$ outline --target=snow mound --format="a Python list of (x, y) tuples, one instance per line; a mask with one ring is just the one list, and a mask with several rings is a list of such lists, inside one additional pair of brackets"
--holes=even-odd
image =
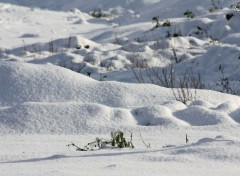
[(240, 161), (240, 155), (235, 153), (236, 149), (239, 147), (240, 143), (239, 138), (224, 136), (216, 136), (215, 138), (207, 137), (202, 138), (200, 139), (196, 142), (189, 145), (184, 146), (180, 147), (177, 147), (165, 152), (174, 155), (178, 154), (178, 157), (188, 154), (194, 155), (196, 157), (204, 159), (210, 159), (216, 162), (217, 161), (222, 161), (226, 162), (227, 161), (235, 163)]
[(229, 124), (233, 125), (237, 123), (230, 117), (230, 116), (225, 113), (223, 113), (209, 109), (199, 106), (192, 106), (188, 108), (177, 112), (173, 114), (180, 119), (185, 121), (194, 126), (203, 126), (210, 125), (225, 124)]
[(190, 106), (201, 106), (207, 108), (211, 108), (214, 106), (212, 104), (206, 101), (200, 100), (196, 100), (191, 102)]
[(164, 106), (153, 106), (151, 107), (147, 107), (139, 108), (134, 110), (133, 113), (139, 125), (146, 126), (154, 126), (158, 125), (165, 126), (187, 126), (189, 125), (185, 122), (173, 117), (172, 113), (170, 109)]
[(77, 103), (25, 103), (18, 105), (7, 108), (0, 109), (0, 129), (1, 133), (9, 134), (10, 133), (25, 133), (58, 134), (68, 134), (91, 133), (100, 133), (102, 132), (107, 133), (117, 128), (135, 125), (136, 123), (130, 113), (125, 109), (115, 109), (105, 106), (97, 104)]
[[(80, 83), (86, 88), (90, 84), (94, 82), (91, 78), (84, 76), (66, 69), (63, 69), (59, 67), (53, 67), (49, 65), (40, 66), (31, 64), (26, 64), (19, 62), (0, 62), (0, 70), (1, 74), (0, 78), (1, 86), (1, 94), (0, 99), (1, 103), (15, 103), (31, 101), (50, 101), (71, 100), (70, 96), (71, 97), (75, 97), (75, 92), (81, 87), (77, 87), (73, 84)], [(82, 90), (82, 97), (84, 97), (84, 90)], [(67, 87), (65, 85), (72, 85)]]
[(221, 40), (222, 42), (235, 45), (240, 46), (240, 42), (239, 41), (240, 37), (240, 33), (235, 33), (233, 34), (229, 34), (228, 36)]
[(20, 62), (0, 61), (0, 133), (37, 133), (72, 134), (85, 133), (106, 132), (115, 129), (130, 129), (145, 126), (180, 127), (215, 125), (236, 125), (239, 121), (238, 114), (240, 100), (236, 96), (228, 95), (212, 91), (202, 90), (200, 95), (204, 98), (210, 95), (215, 98), (210, 101), (202, 100), (194, 101), (188, 106), (180, 102), (174, 101), (174, 97), (170, 89), (148, 84), (131, 84), (107, 81), (96, 81), (89, 77), (54, 65), (39, 65)]
[[(151, 105), (160, 103), (162, 101), (172, 99), (171, 92), (170, 90), (158, 86), (148, 85), (130, 84), (114, 82), (98, 82), (87, 76), (57, 66), (49, 65), (37, 65), (20, 62), (0, 61), (0, 73), (1, 89), (0, 102), (7, 105), (25, 102), (60, 102), (71, 101), (97, 103), (115, 107), (124, 107), (138, 105)], [(145, 92), (145, 97), (141, 94)], [(164, 93), (157, 93), (162, 91)]]

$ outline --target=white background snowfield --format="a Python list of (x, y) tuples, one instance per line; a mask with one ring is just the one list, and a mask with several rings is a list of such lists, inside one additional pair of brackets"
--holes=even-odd
[[(0, 0), (0, 176), (47, 176), (108, 175), (157, 176), (161, 175), (174, 176), (201, 176), (205, 175), (230, 176), (238, 176), (240, 172), (240, 50), (240, 13), (236, 10), (240, 5), (236, 0), (204, 0), (198, 1), (192, 0), (66, 0)], [(110, 132), (122, 130), (127, 140), (132, 136), (134, 149), (127, 148), (121, 149), (111, 147), (93, 151), (76, 151), (74, 147), (66, 147), (72, 142), (81, 147), (98, 138), (110, 139)], [(182, 88), (177, 83), (181, 81), (187, 73), (195, 78), (201, 76), (200, 86), (187, 91), (192, 95), (186, 102), (177, 101), (176, 96)], [(174, 86), (165, 86), (153, 75), (154, 71), (161, 73), (168, 71), (174, 72), (175, 78)], [(194, 18), (186, 17), (185, 12), (194, 13)], [(155, 16), (160, 26), (156, 28), (156, 21), (152, 20)], [(150, 144), (150, 149), (141, 141)], [(186, 133), (189, 140), (186, 144)]]

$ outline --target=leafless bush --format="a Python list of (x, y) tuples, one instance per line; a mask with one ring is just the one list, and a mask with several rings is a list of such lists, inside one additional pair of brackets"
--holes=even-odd
[(42, 52), (41, 48), (39, 48), (41, 47), (36, 44), (32, 44), (32, 51), (35, 53), (41, 54)]
[(230, 84), (229, 78), (226, 76), (224, 72), (225, 68), (224, 64), (220, 64), (219, 69), (221, 73), (220, 83), (216, 83), (217, 88), (218, 87), (220, 87), (221, 90), (219, 91), (221, 92), (233, 94), (235, 94), (233, 90), (231, 85)]
[[(193, 89), (195, 90), (192, 90), (191, 89), (191, 80), (187, 73), (188, 72), (186, 72), (183, 77), (179, 79), (178, 85), (178, 89), (176, 89), (176, 90), (172, 88), (172, 91), (174, 96), (176, 100), (181, 102), (185, 104), (189, 101), (195, 100), (196, 98), (196, 88)], [(193, 91), (194, 91), (194, 93), (192, 92)]]
[(141, 68), (137, 68), (131, 67), (135, 77), (139, 83), (145, 83), (144, 77), (142, 71), (142, 69)]
[(171, 64), (169, 68), (169, 69), (152, 68), (146, 68), (146, 72), (147, 76), (151, 82), (153, 84), (160, 85), (164, 87), (171, 88), (173, 88), (175, 84), (175, 74), (173, 68), (173, 64)]
[(180, 77), (179, 80), (176, 84), (178, 89), (174, 90), (173, 88), (172, 90), (173, 94), (176, 100), (181, 102), (185, 104), (189, 101), (195, 100), (196, 98), (197, 93), (197, 89), (201, 89), (205, 88), (205, 84), (200, 73), (194, 74), (193, 70), (191, 68), (190, 72), (188, 69), (183, 76), (184, 77)]
[(193, 70), (187, 70), (182, 77), (178, 76), (177, 78), (174, 69), (174, 65), (172, 64), (166, 69), (156, 68), (152, 68), (148, 67), (144, 69), (138, 68), (139, 69), (133, 68), (132, 69), (134, 74), (139, 83), (149, 83), (169, 88), (173, 89), (172, 90), (172, 92), (176, 100), (181, 102), (185, 104), (189, 101), (196, 99), (197, 89), (201, 89), (205, 88), (205, 85), (203, 81), (202, 77), (200, 73), (194, 73)]
[(205, 88), (205, 84), (201, 75), (199, 72), (195, 74), (194, 73), (192, 69), (190, 71), (186, 71), (186, 74), (189, 76), (187, 76), (189, 80), (190, 86), (191, 88), (198, 89), (203, 89)]
[(173, 55), (172, 60), (176, 61), (174, 62), (176, 63), (180, 63), (181, 61), (181, 60), (177, 55), (175, 47), (172, 48)]
[(132, 64), (132, 68), (147, 68), (148, 66), (147, 59), (142, 57), (141, 55), (137, 53), (132, 53), (134, 54), (130, 55), (128, 59), (131, 60)]

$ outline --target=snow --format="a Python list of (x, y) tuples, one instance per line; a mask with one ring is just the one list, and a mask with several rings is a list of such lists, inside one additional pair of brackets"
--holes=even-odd
[[(212, 7), (212, 0), (204, 0), (197, 2), (193, 0), (124, 0), (120, 1), (104, 0), (71, 0), (34, 1), (26, 0), (1, 0), (0, 5), (0, 140), (0, 176), (17, 175), (44, 175), (48, 176), (67, 175), (168, 175), (172, 176), (181, 175), (238, 175), (240, 159), (239, 151), (240, 143), (239, 133), (240, 93), (239, 30), (240, 25), (239, 21), (240, 13), (232, 9), (231, 5), (237, 4), (235, 0), (219, 1), (219, 10), (210, 13), (208, 9)], [(152, 67), (160, 73), (170, 69), (172, 63), (177, 82), (187, 73), (195, 75), (200, 74), (204, 85), (203, 89), (189, 89), (193, 97), (185, 104), (176, 100), (175, 96), (179, 91), (178, 86), (173, 89), (151, 84), (151, 82), (157, 83), (149, 74)], [(81, 147), (98, 138), (109, 139), (111, 131), (122, 130), (128, 140), (133, 133), (134, 149), (126, 149), (106, 148), (94, 151), (77, 151), (66, 146), (72, 142)], [(159, 16), (161, 25), (168, 19), (172, 26), (155, 28), (151, 18)], [(90, 13), (100, 8), (103, 14), (103, 18), (94, 18)], [(182, 14), (189, 9), (197, 16), (191, 20)], [(232, 19), (225, 19), (228, 13), (233, 13)], [(174, 57), (179, 58), (179, 63), (174, 63)], [(135, 74), (140, 76), (141, 83), (136, 79)], [(150, 148), (145, 147), (142, 138), (146, 144), (150, 144)], [(186, 144), (186, 135), (189, 140)]]

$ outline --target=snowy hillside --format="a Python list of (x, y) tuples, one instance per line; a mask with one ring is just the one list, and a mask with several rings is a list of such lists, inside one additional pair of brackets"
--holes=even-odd
[[(233, 0), (113, 0), (34, 0), (0, 0), (0, 142), (0, 176), (19, 175), (47, 175), (51, 176), (64, 175), (168, 175), (172, 176), (183, 175), (224, 175), (237, 176), (239, 172), (240, 154), (240, 96), (240, 2)], [(81, 147), (99, 138), (103, 140), (110, 138), (111, 132), (121, 130), (129, 141), (130, 137), (135, 148), (120, 149), (109, 146), (101, 150), (89, 151), (75, 151), (75, 147), (66, 147), (72, 142)]]
[[(79, 133), (104, 131), (105, 132), (121, 127), (130, 128), (140, 126), (183, 126), (228, 125), (234, 125), (239, 124), (240, 120), (237, 114), (239, 112), (240, 98), (235, 96), (203, 90), (199, 92), (198, 100), (194, 101), (188, 106), (176, 101), (171, 90), (161, 87), (148, 84), (131, 84), (114, 82), (96, 81), (88, 77), (57, 66), (28, 64), (19, 62), (2, 62), (0, 66), (1, 74), (1, 103), (3, 107), (0, 111), (1, 117), (1, 133), (15, 132), (32, 133)], [(216, 98), (211, 99), (212, 95)]]

